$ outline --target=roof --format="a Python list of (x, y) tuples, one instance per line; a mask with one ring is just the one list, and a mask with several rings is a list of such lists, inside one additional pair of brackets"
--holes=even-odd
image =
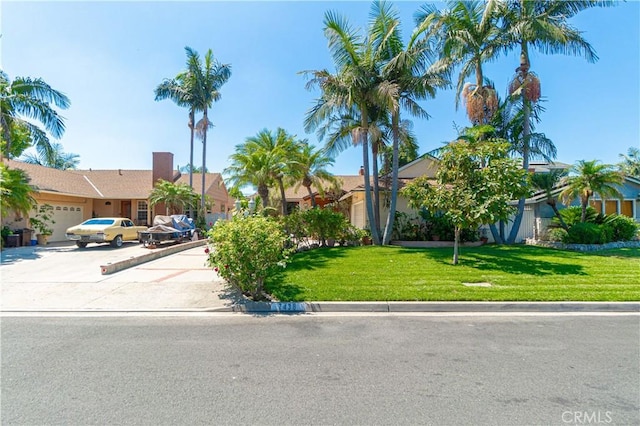
[[(13, 160), (4, 159), (5, 164), (9, 167), (23, 170), (30, 176), (30, 184), (40, 192), (46, 192), (74, 196), (111, 199), (147, 199), (153, 188), (153, 180), (152, 170), (126, 170), (122, 169), (112, 170), (60, 170)], [(221, 187), (222, 178), (219, 173), (206, 173), (206, 192), (215, 198), (227, 199), (227, 195), (223, 185)], [(193, 189), (197, 194), (201, 194), (201, 173), (193, 173)], [(188, 184), (189, 176), (174, 170), (174, 182)]]
[[(352, 190), (358, 186), (363, 184), (364, 180), (363, 176), (359, 175), (335, 175), (334, 177), (339, 180), (339, 182), (343, 191), (348, 192)], [(300, 201), (305, 198), (310, 198), (306, 187), (296, 184), (297, 185), (285, 189), (285, 198), (289, 201), (295, 202)], [(317, 195), (318, 190), (312, 185), (312, 192)], [(326, 189), (332, 185), (330, 183), (326, 183)]]

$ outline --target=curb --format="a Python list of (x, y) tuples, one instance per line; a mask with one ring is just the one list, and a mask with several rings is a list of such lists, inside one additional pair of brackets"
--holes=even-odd
[(361, 312), (398, 313), (487, 313), (532, 312), (537, 313), (546, 312), (550, 313), (559, 312), (600, 312), (623, 313), (640, 313), (640, 303), (635, 302), (498, 302), (249, 302), (232, 306), (232, 312), (253, 313), (330, 313)]
[(133, 257), (120, 261), (108, 263), (100, 266), (102, 276), (103, 275), (107, 275), (147, 262), (196, 247), (205, 245), (208, 241), (203, 239), (204, 240), (191, 241), (170, 246), (139, 256)]

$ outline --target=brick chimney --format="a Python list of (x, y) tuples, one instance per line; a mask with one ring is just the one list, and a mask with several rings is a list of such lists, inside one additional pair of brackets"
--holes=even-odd
[(364, 176), (364, 168), (362, 165), (359, 170), (359, 174), (360, 176)]
[(166, 180), (173, 183), (173, 154), (169, 152), (153, 152), (152, 182), (154, 186), (159, 179)]

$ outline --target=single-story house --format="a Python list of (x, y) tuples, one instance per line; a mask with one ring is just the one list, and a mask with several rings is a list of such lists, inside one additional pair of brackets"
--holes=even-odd
[[(48, 204), (53, 207), (53, 232), (48, 241), (65, 241), (65, 229), (93, 217), (126, 217), (132, 219), (137, 225), (150, 225), (155, 214), (165, 214), (165, 209), (161, 206), (151, 207), (149, 201), (150, 194), (155, 184), (160, 178), (171, 182), (189, 184), (189, 174), (183, 174), (173, 168), (173, 154), (169, 152), (153, 152), (153, 166), (151, 170), (126, 170), (122, 169), (100, 170), (60, 170), (8, 159), (3, 160), (7, 167), (24, 170), (30, 176), (30, 183), (38, 191), (33, 195), (38, 205)], [(214, 202), (212, 210), (207, 213), (207, 222), (213, 222), (219, 218), (228, 218), (235, 202), (228, 193), (220, 173), (207, 173), (205, 177), (206, 193)], [(2, 218), (2, 224), (14, 229), (28, 228), (28, 218), (10, 216)], [(202, 178), (201, 173), (193, 173), (193, 189), (197, 194), (201, 194)]]

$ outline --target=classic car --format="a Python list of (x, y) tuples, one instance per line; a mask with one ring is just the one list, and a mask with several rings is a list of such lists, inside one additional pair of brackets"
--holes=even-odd
[(78, 247), (82, 248), (86, 247), (88, 243), (109, 243), (114, 247), (121, 247), (124, 241), (132, 241), (139, 240), (138, 232), (147, 230), (147, 226), (136, 226), (129, 218), (92, 218), (76, 226), (66, 229), (66, 238), (75, 242)]

